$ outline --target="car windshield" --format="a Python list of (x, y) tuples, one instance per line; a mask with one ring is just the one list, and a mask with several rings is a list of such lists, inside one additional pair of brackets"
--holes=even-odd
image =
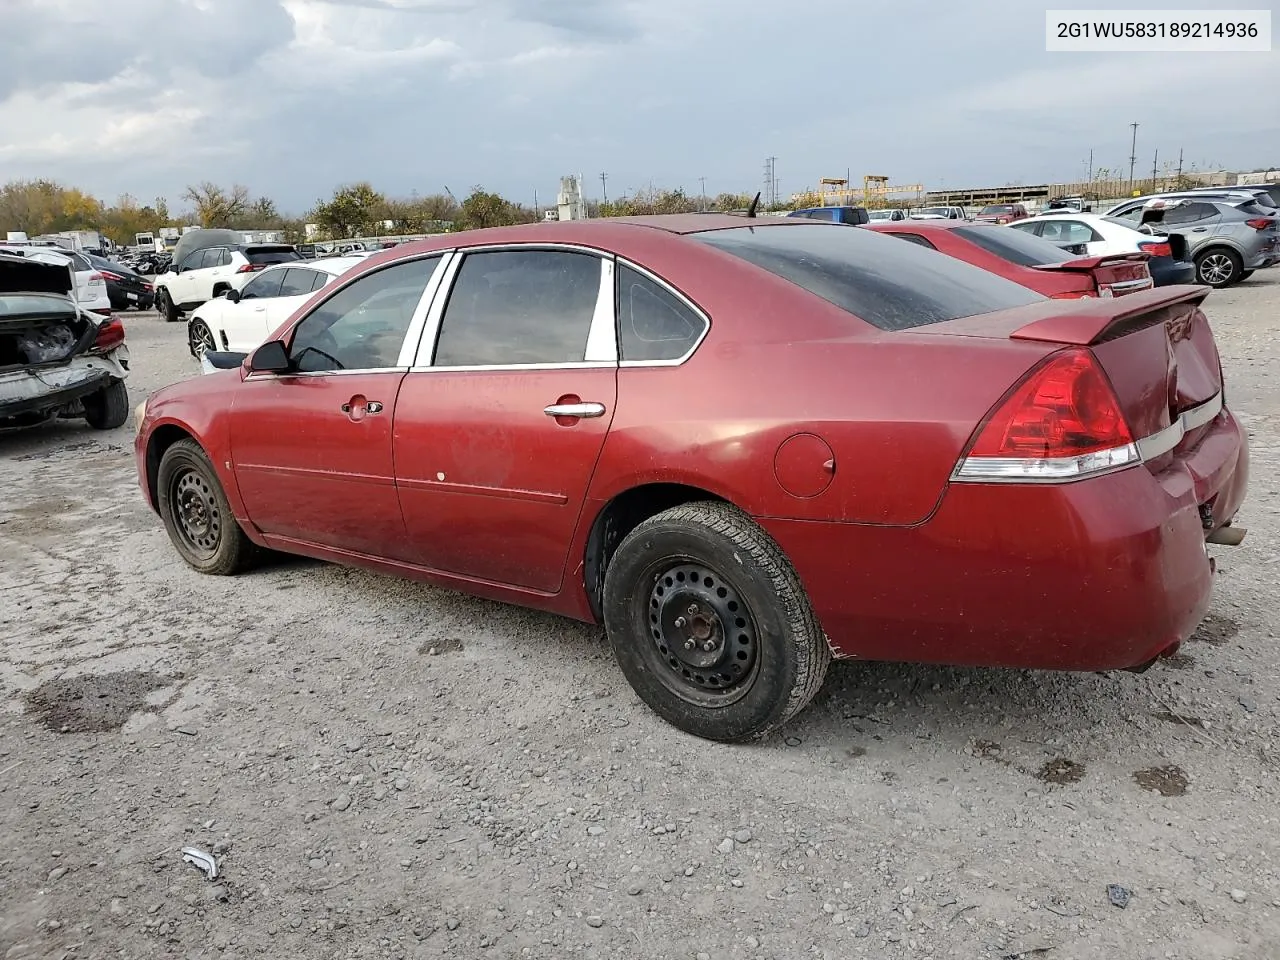
[(983, 208), (980, 215), (996, 215), (1012, 213), (1014, 208), (1010, 205), (990, 205)]
[(913, 215), (936, 215), (945, 216), (949, 213), (949, 208), (943, 207), (929, 207), (927, 208), (921, 208), (913, 211)]
[(733, 228), (693, 234), (691, 238), (740, 258), (791, 282), (883, 330), (894, 331), (1027, 305), (1045, 299), (1034, 291), (947, 255), (870, 230), (792, 221), (778, 226)]
[(956, 228), (953, 235), (961, 237), (1010, 262), (1027, 267), (1061, 263), (1074, 259), (1076, 255), (1069, 253), (1055, 244), (1019, 230), (1013, 230), (1006, 227), (976, 225)]
[(887, 221), (891, 219), (893, 214), (893, 210), (874, 210), (869, 212), (869, 218), (873, 221)]

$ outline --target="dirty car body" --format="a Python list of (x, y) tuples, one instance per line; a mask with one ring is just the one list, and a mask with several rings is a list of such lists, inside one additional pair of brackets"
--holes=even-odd
[(758, 736), (791, 718), (816, 693), (830, 657), (1075, 670), (1132, 669), (1176, 649), (1206, 612), (1213, 574), (1206, 544), (1232, 522), (1245, 494), (1248, 455), (1243, 431), (1224, 402), (1218, 351), (1201, 305), (1207, 288), (1168, 288), (1112, 299), (1054, 300), (947, 255), (868, 230), (796, 219), (694, 215), (525, 225), (410, 243), (375, 256), (314, 296), (240, 366), (164, 388), (139, 409), (136, 452), (139, 483), (182, 557), (198, 571), (236, 573), (260, 546), (374, 569), (604, 624), (619, 665), (642, 699), (665, 718), (695, 735), (730, 741)]
[(0, 429), (32, 425), (60, 415), (88, 417), (93, 422), (107, 391), (123, 391), (123, 382), (128, 374), (128, 356), (123, 327), (117, 319), (106, 319), (78, 308), (73, 298), (74, 276), (67, 266), (0, 254)]

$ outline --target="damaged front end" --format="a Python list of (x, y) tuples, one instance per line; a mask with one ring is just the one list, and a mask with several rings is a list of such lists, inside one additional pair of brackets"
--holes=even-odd
[(102, 406), (110, 392), (121, 393), (128, 371), (128, 351), (124, 343), (124, 330), (118, 318), (104, 319), (81, 310), (73, 299), (74, 277), (69, 268), (0, 254), (0, 430), (25, 427), (61, 416), (82, 416), (87, 407)]

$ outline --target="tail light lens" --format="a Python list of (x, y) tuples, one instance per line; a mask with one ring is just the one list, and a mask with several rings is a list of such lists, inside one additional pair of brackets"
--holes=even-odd
[(238, 268), (237, 273), (246, 273), (259, 271), (265, 268), (266, 264), (260, 264), (246, 263)]
[(88, 278), (88, 286), (102, 285), (104, 281), (103, 274), (95, 272), (90, 274)]
[(1255, 229), (1260, 231), (1268, 229), (1272, 225), (1273, 220), (1269, 218), (1251, 218), (1246, 221), (1247, 225)]
[(125, 280), (122, 276), (109, 271), (104, 270), (99, 272), (103, 279), (110, 281), (119, 282)]
[(1090, 291), (1065, 291), (1050, 294), (1050, 299), (1068, 299), (1091, 298), (1096, 295)]
[(118, 319), (113, 317), (105, 321), (99, 326), (94, 346), (95, 350), (106, 350), (111, 349), (123, 343), (125, 339), (125, 331), (123, 323)]
[(994, 410), (952, 475), (954, 480), (973, 482), (1060, 482), (1078, 479), (1138, 462), (1140, 455), (1111, 385), (1090, 350), (1074, 347), (1053, 355), (1029, 374)]
[(1169, 257), (1173, 256), (1171, 244), (1167, 242), (1140, 242), (1138, 246), (1141, 251), (1149, 254), (1154, 257)]

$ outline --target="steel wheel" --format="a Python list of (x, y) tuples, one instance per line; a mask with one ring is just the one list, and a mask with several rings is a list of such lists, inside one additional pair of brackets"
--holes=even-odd
[(648, 608), (648, 631), (652, 639), (647, 652), (655, 672), (671, 692), (693, 704), (707, 706), (731, 702), (739, 697), (756, 667), (758, 656), (758, 631), (754, 616), (739, 592), (722, 576), (705, 563), (681, 562), (673, 564), (668, 561), (653, 569)]
[(217, 344), (211, 330), (203, 320), (197, 318), (190, 321), (188, 328), (189, 348), (193, 357), (199, 359), (208, 351), (217, 349)]
[(194, 556), (203, 560), (212, 559), (217, 552), (222, 536), (222, 516), (217, 496), (207, 480), (197, 470), (189, 469), (175, 474), (171, 481), (170, 496), (176, 531)]

